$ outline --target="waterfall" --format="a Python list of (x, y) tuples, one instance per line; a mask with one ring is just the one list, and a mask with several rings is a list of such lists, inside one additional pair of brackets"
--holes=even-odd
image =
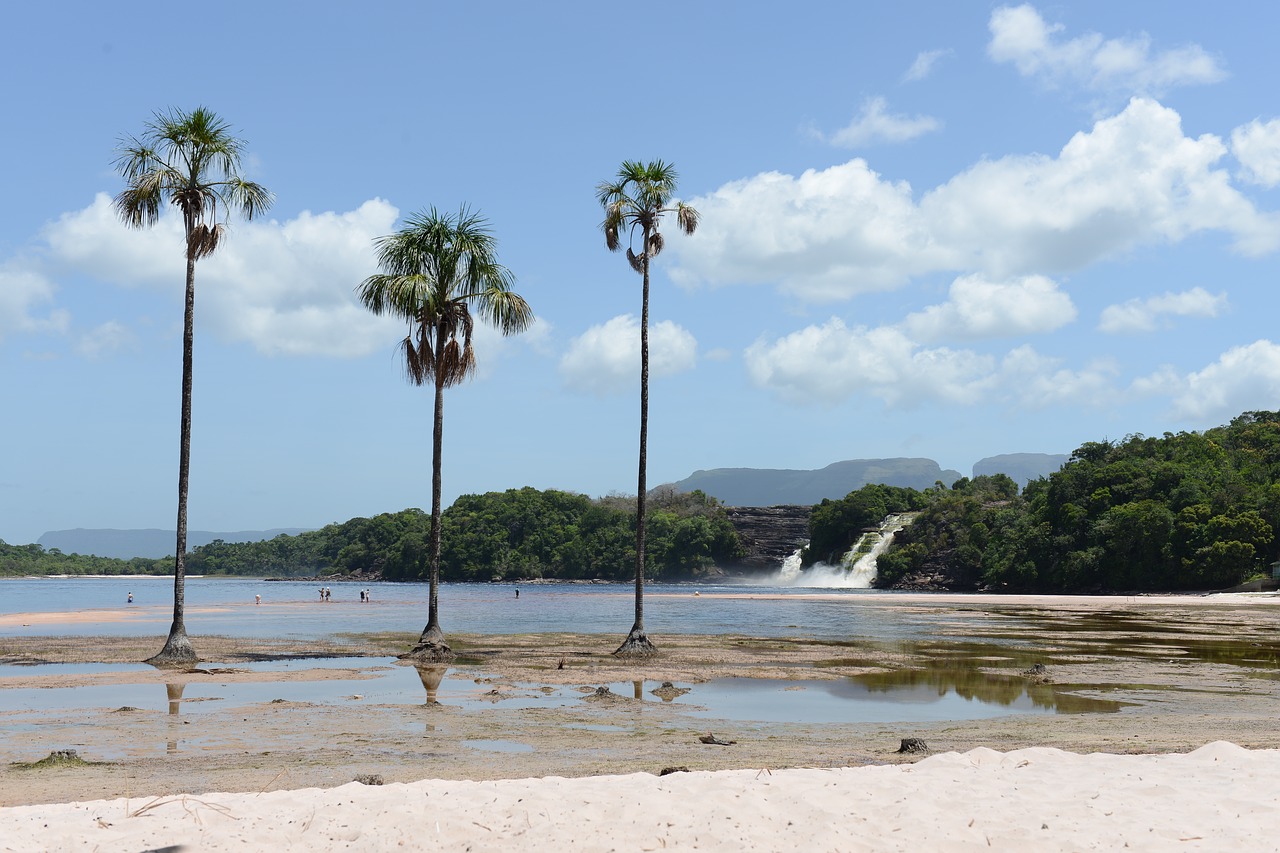
[(918, 513), (903, 513), (888, 515), (876, 529), (864, 532), (836, 565), (818, 563), (804, 570), (800, 569), (800, 549), (784, 560), (782, 567), (770, 581), (782, 586), (829, 588), (870, 588), (876, 579), (876, 560), (891, 544), (897, 532), (914, 520)]
[(801, 556), (805, 546), (801, 546), (790, 555), (783, 560), (781, 567), (778, 573), (777, 579), (780, 585), (789, 585), (797, 579), (801, 571)]

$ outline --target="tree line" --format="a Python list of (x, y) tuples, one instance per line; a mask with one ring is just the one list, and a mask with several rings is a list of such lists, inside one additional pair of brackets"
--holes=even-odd
[(914, 523), (897, 534), (893, 545), (878, 559), (878, 586), (895, 587), (921, 575), (934, 575), (949, 589), (1044, 592), (1096, 592), (1223, 589), (1270, 574), (1270, 564), (1280, 556), (1280, 412), (1246, 412), (1227, 425), (1200, 432), (1165, 433), (1161, 438), (1133, 435), (1120, 441), (1085, 442), (1059, 471), (1030, 483), (1022, 491), (1005, 475), (961, 479), (949, 487), (924, 491), (924, 509)]
[[(547, 579), (632, 580), (634, 570), (635, 498), (616, 496), (593, 499), (581, 494), (525, 488), (460, 497), (442, 513), (441, 579), (454, 582)], [(413, 508), (327, 525), (322, 529), (255, 542), (231, 543), (220, 540), (193, 549), (186, 558), (187, 571), (198, 575), (272, 577), (375, 575), (387, 580), (426, 581), (430, 570), (430, 514)], [(701, 492), (682, 493), (660, 488), (650, 493), (645, 574), (650, 581), (693, 581), (742, 556), (743, 547), (723, 507)], [(12, 546), (0, 543), (0, 575), (75, 574), (168, 574), (174, 558), (125, 560), (47, 551), (38, 545)]]

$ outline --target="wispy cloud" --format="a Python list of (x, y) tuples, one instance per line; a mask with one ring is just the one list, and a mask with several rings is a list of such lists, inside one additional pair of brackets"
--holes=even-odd
[(988, 20), (991, 37), (987, 53), (994, 61), (1012, 63), (1023, 76), (1035, 78), (1050, 86), (1076, 85), (1092, 92), (1158, 96), (1174, 87), (1218, 82), (1226, 77), (1226, 72), (1219, 62), (1201, 47), (1194, 44), (1153, 52), (1151, 37), (1144, 32), (1131, 37), (1109, 38), (1091, 32), (1072, 38), (1063, 37), (1065, 25), (1048, 23), (1031, 4), (1004, 6), (996, 9)]
[(842, 147), (856, 147), (883, 142), (904, 142), (939, 129), (942, 124), (936, 119), (926, 115), (911, 116), (889, 113), (886, 99), (878, 96), (866, 99), (859, 113), (850, 124), (824, 138), (831, 144)]
[(951, 49), (940, 49), (920, 52), (902, 78), (904, 82), (913, 82), (925, 79), (932, 73), (939, 60), (952, 54)]

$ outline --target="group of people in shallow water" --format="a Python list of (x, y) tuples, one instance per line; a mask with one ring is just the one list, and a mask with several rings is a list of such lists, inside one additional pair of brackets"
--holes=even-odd
[[(326, 587), (319, 588), (320, 600), (326, 602), (331, 600), (331, 589)], [(360, 602), (371, 602), (371, 590), (367, 589), (359, 590)]]

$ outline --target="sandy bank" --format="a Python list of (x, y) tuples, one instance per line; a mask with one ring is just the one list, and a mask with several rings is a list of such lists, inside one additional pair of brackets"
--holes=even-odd
[(432, 780), (379, 786), (351, 783), (337, 788), (107, 801), (0, 809), (0, 845), (9, 850), (133, 849), (268, 850), (656, 850), (1087, 850), (1275, 850), (1280, 819), (1280, 750), (1251, 751), (1217, 741), (1188, 754), (1130, 756), (1073, 754), (1043, 747), (1000, 753), (985, 749), (937, 755), (911, 765), (829, 769), (755, 770), (473, 782)]

